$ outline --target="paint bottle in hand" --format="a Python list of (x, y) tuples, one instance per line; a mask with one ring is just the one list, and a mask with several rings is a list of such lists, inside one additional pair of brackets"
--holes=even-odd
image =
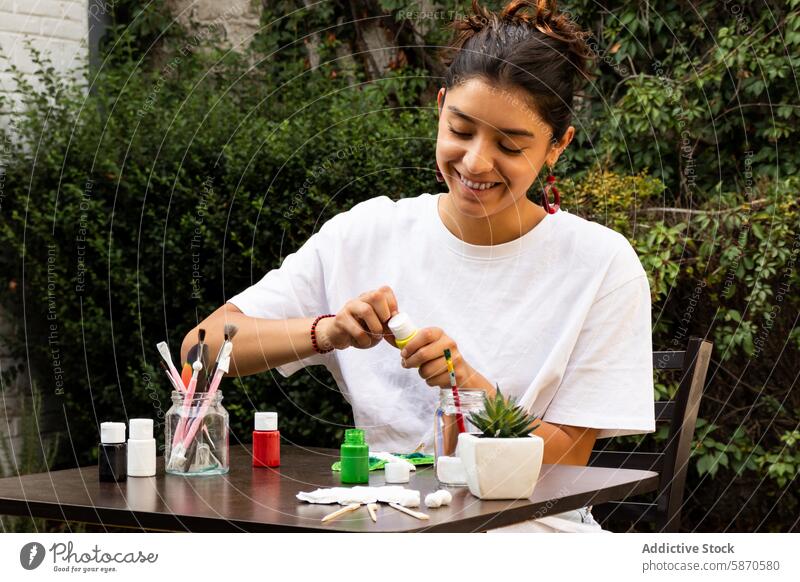
[(340, 449), (340, 456), (341, 466), (340, 479), (342, 484), (363, 484), (369, 482), (369, 448), (365, 441), (365, 434), (364, 430), (358, 429), (349, 429), (345, 431), (345, 440)]
[(128, 458), (127, 474), (131, 477), (151, 477), (156, 475), (156, 444), (153, 434), (153, 419), (131, 419), (129, 423)]
[(390, 319), (387, 324), (395, 338), (395, 343), (398, 348), (403, 349), (407, 344), (416, 334), (418, 330), (407, 314), (401, 312)]
[(280, 434), (277, 428), (277, 418), (278, 416), (276, 412), (257, 412), (255, 415), (255, 429), (253, 433), (253, 467), (278, 467), (280, 464)]
[(127, 449), (125, 441), (125, 424), (121, 422), (102, 422), (101, 427), (101, 440), (98, 451), (99, 482), (118, 482), (125, 481), (127, 476)]

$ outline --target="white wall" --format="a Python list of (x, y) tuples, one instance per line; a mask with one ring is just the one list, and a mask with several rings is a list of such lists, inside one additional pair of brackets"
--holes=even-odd
[(25, 45), (25, 41), (30, 41), (31, 45), (51, 58), (53, 65), (57, 71), (67, 72), (86, 63), (88, 58), (88, 0), (0, 0), (0, 93), (11, 95), (16, 103), (14, 82), (7, 70), (11, 64), (17, 67), (32, 81), (36, 68)]

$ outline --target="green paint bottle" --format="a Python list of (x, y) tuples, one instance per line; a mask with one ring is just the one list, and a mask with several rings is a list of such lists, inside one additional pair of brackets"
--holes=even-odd
[(341, 471), (340, 476), (341, 483), (346, 484), (364, 484), (369, 482), (369, 448), (365, 441), (365, 434), (364, 430), (358, 429), (349, 429), (345, 431), (345, 439), (340, 448)]

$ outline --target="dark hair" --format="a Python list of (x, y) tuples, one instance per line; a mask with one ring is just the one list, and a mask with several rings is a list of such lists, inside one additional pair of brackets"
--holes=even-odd
[(574, 92), (580, 82), (589, 78), (588, 63), (594, 56), (586, 42), (589, 33), (583, 31), (565, 15), (557, 13), (555, 0), (516, 0), (509, 2), (501, 12), (495, 13), (479, 5), (477, 0), (472, 0), (472, 14), (451, 23), (455, 38), (443, 53), (443, 60), (448, 67), (445, 77), (445, 87), (449, 89), (472, 78), (479, 78), (501, 86), (522, 88), (530, 94), (533, 107), (552, 129), (554, 141), (560, 140), (570, 125)]

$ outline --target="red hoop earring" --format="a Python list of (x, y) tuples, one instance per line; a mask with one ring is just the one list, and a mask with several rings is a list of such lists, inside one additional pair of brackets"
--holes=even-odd
[[(552, 174), (547, 177), (545, 185), (542, 191), (542, 205), (548, 214), (554, 214), (560, 209), (560, 194), (555, 184), (556, 179)], [(552, 190), (554, 197), (554, 201), (552, 205), (549, 202), (549, 195)]]
[(445, 180), (437, 162), (435, 171), (437, 183), (438, 182), (442, 183), (446, 181)]

